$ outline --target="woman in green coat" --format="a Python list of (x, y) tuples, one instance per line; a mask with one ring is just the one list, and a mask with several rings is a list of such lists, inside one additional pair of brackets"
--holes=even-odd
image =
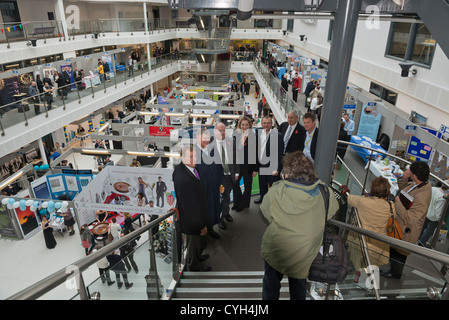
[[(306, 299), (306, 279), (309, 273), (309, 269), (321, 246), (325, 222), (325, 211), (324, 200), (317, 185), (324, 183), (319, 180), (313, 164), (300, 150), (285, 155), (283, 159), (283, 179), (273, 184), (264, 198), (260, 208), (263, 214), (269, 223), (262, 239), (261, 251), (265, 264), (265, 272), (263, 282), (263, 300), (279, 300), (280, 283), (284, 275), (289, 277), (290, 299)], [(331, 192), (330, 195), (328, 219), (332, 217), (338, 210), (338, 202)]]

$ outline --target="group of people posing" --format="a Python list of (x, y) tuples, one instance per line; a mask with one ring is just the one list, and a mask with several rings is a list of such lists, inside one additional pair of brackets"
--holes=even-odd
[[(272, 117), (268, 114), (262, 118), (262, 128), (253, 129), (253, 122), (246, 116), (241, 117), (235, 130), (227, 129), (225, 124), (221, 122), (217, 123), (213, 129), (202, 127), (195, 132), (195, 144), (184, 144), (181, 150), (181, 163), (175, 166), (173, 178), (180, 219), (181, 232), (187, 235), (188, 251), (188, 270), (204, 271), (211, 270), (209, 266), (201, 265), (208, 255), (201, 255), (206, 245), (206, 234), (219, 239), (220, 235), (212, 228), (216, 225), (222, 229), (227, 229), (226, 223), (234, 221), (229, 211), (241, 212), (249, 208), (251, 201), (253, 178), (259, 175), (259, 197), (254, 202), (260, 205), (271, 186), (281, 179), (282, 161), (285, 154), (300, 151), (313, 163), (315, 153), (318, 130), (315, 126), (315, 115), (309, 112), (303, 116), (304, 126), (299, 123), (299, 115), (294, 110), (288, 114), (288, 121), (280, 125), (278, 129), (273, 129)], [(231, 190), (233, 197), (233, 205), (231, 209)]]

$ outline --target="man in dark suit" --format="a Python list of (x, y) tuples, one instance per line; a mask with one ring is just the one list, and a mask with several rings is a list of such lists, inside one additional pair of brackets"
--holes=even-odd
[(306, 87), (304, 92), (305, 96), (305, 107), (309, 109), (309, 105), (310, 105), (307, 100), (312, 90), (314, 90), (316, 85), (316, 81), (314, 80), (310, 80), (312, 81), (309, 81)]
[(181, 163), (175, 166), (173, 173), (173, 179), (175, 192), (177, 200), (177, 208), (179, 212), (180, 232), (186, 235), (187, 239), (187, 266), (189, 271), (209, 271), (211, 268), (200, 263), (207, 258), (207, 255), (201, 255), (206, 246), (207, 227), (209, 223), (208, 209), (207, 202), (202, 182), (196, 169), (196, 151), (192, 145), (182, 146), (181, 153)]
[(226, 127), (223, 122), (219, 122), (215, 125), (214, 132), (214, 140), (209, 144), (210, 156), (215, 166), (221, 181), (220, 183), (224, 188), (222, 195), (221, 214), (219, 225), (220, 229), (226, 229), (225, 219), (230, 222), (234, 221), (229, 213), (230, 211), (230, 193), (239, 175), (239, 167), (234, 162), (233, 139), (226, 137)]
[(308, 112), (303, 115), (303, 119), (304, 127), (306, 131), (303, 142), (304, 147), (302, 151), (310, 160), (314, 161), (315, 157), (316, 148), (318, 137), (318, 128), (316, 128), (316, 118), (315, 114), (311, 112)]
[(282, 161), (284, 146), (282, 136), (276, 129), (272, 129), (272, 116), (264, 116), (262, 119), (262, 129), (257, 131), (257, 139), (258, 143), (257, 154), (257, 162), (259, 170), (259, 183), (260, 197), (254, 201), (255, 205), (261, 203), (265, 195), (274, 182), (278, 181), (280, 177), (280, 173), (282, 169)]
[(197, 155), (197, 160), (196, 167), (199, 173), (203, 186), (208, 206), (209, 217), (210, 225), (208, 225), (208, 235), (215, 238), (220, 238), (220, 236), (213, 228), (214, 225), (219, 223), (221, 209), (219, 208), (220, 204), (220, 195), (219, 191), (221, 182), (220, 174), (212, 164), (209, 154), (210, 151), (209, 146), (211, 138), (211, 134), (207, 128), (203, 126), (197, 132), (195, 137), (197, 142), (194, 147)]
[[(167, 189), (165, 182), (162, 181), (162, 177), (158, 177), (158, 181), (156, 184), (156, 188), (157, 202), (156, 206), (161, 208), (164, 207), (164, 203), (165, 193)], [(159, 207), (159, 199), (161, 199), (161, 204)]]
[(284, 147), (283, 154), (290, 153), (294, 152), (299, 150), (302, 151), (304, 147), (304, 137), (306, 132), (304, 128), (298, 121), (299, 117), (296, 111), (292, 111), (288, 113), (287, 122), (281, 124), (278, 129), (282, 136)]

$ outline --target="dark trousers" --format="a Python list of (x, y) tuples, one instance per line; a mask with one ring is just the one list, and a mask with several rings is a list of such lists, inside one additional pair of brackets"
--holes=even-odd
[(222, 195), (222, 212), (221, 219), (223, 220), (225, 216), (229, 216), (230, 206), (230, 193), (233, 188), (235, 181), (235, 177), (232, 175), (225, 175), (224, 186), (225, 190), (223, 194)]
[(200, 260), (202, 253), (206, 246), (206, 240), (207, 242), (206, 236), (196, 235), (187, 235), (187, 263), (188, 271), (199, 271), (201, 267), (201, 263)]
[[(263, 281), (263, 287), (262, 300), (279, 300), (281, 285), (281, 281), (284, 275), (273, 268), (264, 260), (264, 267), (265, 271)], [(289, 283), (290, 300), (306, 300), (306, 279), (297, 279), (288, 277)]]
[(293, 88), (293, 99), (296, 103), (297, 102), (298, 92), (298, 88)]
[(125, 285), (129, 285), (129, 283), (127, 275), (127, 271), (125, 270), (113, 270), (116, 276), (116, 278), (117, 284), (121, 283), (120, 276), (121, 275), (125, 284)]
[[(249, 208), (250, 206), (251, 195), (252, 189), (252, 181), (253, 179), (251, 174), (242, 174), (244, 175), (240, 175), (238, 179), (234, 185), (233, 191), (234, 197), (234, 204), (239, 208)], [(243, 178), (244, 187), (244, 191), (242, 194), (241, 190), (240, 185), (240, 179)]]
[(157, 193), (157, 202), (156, 206), (159, 207), (159, 203), (159, 199), (161, 199), (161, 205), (160, 207), (164, 207), (164, 193), (160, 194), (162, 193)]
[(109, 283), (113, 281), (110, 278), (109, 268), (99, 268), (100, 277), (103, 283), (106, 282), (107, 282)]
[(132, 252), (127, 255), (127, 256), (123, 258), (123, 262), (125, 263), (127, 270), (128, 268), (128, 273), (131, 269), (131, 267), (137, 272), (138, 272), (138, 268), (136, 263), (133, 258), (134, 252)]
[(390, 247), (390, 267), (391, 273), (395, 276), (400, 278), (402, 275), (407, 256), (400, 253), (395, 250), (394, 248)]
[(264, 197), (268, 190), (273, 184), (275, 182), (279, 180), (279, 175), (275, 176), (271, 175), (261, 175), (259, 172), (259, 185), (260, 197)]

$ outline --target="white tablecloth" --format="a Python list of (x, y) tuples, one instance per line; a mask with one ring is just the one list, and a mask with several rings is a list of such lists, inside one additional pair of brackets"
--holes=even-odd
[(92, 87), (90, 86), (92, 85), (94, 86), (102, 83), (101, 82), (99, 75), (95, 75), (93, 76), (85, 76), (83, 79), (83, 83), (85, 83), (86, 88)]
[[(377, 177), (381, 176), (385, 178), (389, 181), (390, 187), (390, 192), (392, 195), (396, 195), (399, 190), (399, 188), (397, 184), (398, 181), (396, 177), (391, 173), (392, 171), (392, 167), (388, 165), (384, 165), (383, 162), (378, 163), (375, 161), (370, 161), (370, 171)], [(403, 171), (398, 167), (400, 166), (396, 165), (395, 173), (403, 174)], [(368, 163), (365, 168), (366, 170), (368, 166)]]

